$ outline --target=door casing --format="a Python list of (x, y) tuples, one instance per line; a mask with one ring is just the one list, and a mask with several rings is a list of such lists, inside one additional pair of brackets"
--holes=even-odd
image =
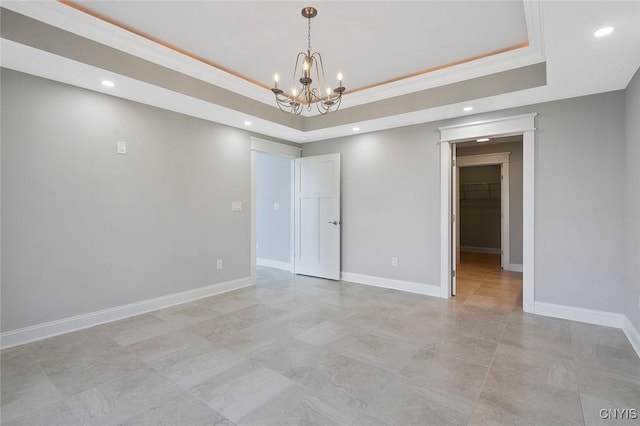
[(440, 127), (440, 147), (441, 195), (440, 199), (441, 211), (441, 263), (440, 267), (441, 283), (441, 298), (451, 298), (451, 291), (453, 270), (452, 239), (452, 174), (454, 170), (452, 166), (452, 154), (451, 143), (485, 137), (492, 137), (518, 135), (523, 135), (523, 311), (531, 313), (535, 312), (535, 245), (534, 237), (535, 191), (535, 118), (538, 113), (520, 115), (465, 123), (449, 126)]

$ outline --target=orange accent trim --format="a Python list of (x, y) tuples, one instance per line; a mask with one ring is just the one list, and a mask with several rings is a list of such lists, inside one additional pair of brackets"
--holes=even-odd
[(513, 46), (489, 52), (488, 53), (460, 60), (437, 66), (420, 71), (408, 74), (395, 78), (372, 84), (348, 91), (348, 93), (354, 93), (365, 90), (413, 77), (433, 72), (480, 59), (515, 50), (529, 46), (529, 42), (527, 41)]
[(103, 15), (70, 0), (58, 0), (58, 2), (120, 28), (151, 41), (203, 63), (242, 79), (263, 88), (270, 90), (272, 88), (265, 84), (230, 69), (208, 60), (198, 55), (181, 48), (177, 46), (135, 29), (134, 28)]
[[(140, 31), (76, 3), (71, 0), (57, 0), (58, 2), (120, 28), (151, 41), (203, 63), (263, 88), (271, 91), (271, 87), (261, 82), (206, 59), (200, 56), (172, 44)], [(448, 68), (465, 63), (518, 49), (529, 46), (529, 42), (525, 41), (516, 45), (460, 60), (437, 66), (380, 82), (345, 91), (343, 95), (354, 93), (417, 76)]]

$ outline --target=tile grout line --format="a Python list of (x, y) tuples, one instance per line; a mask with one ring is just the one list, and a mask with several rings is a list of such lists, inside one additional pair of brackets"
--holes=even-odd
[[(468, 424), (472, 421), (473, 415), (476, 410), (480, 397), (483, 391), (494, 361), (496, 353), (501, 342), (508, 323), (508, 318), (506, 323), (505, 323), (495, 350), (493, 354), (481, 386), (477, 396), (475, 399), (474, 407), (472, 411), (471, 415), (467, 424)], [(509, 316), (512, 314), (510, 312)]]

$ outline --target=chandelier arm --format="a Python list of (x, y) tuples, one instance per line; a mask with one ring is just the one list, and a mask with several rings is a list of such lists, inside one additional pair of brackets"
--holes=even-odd
[(291, 101), (288, 97), (284, 99), (277, 99), (277, 104), (279, 108), (282, 112), (298, 115), (302, 112), (302, 106), (300, 103)]
[[(296, 82), (296, 76), (298, 73), (298, 64), (299, 66), (301, 55), (304, 59), (307, 55), (303, 52), (299, 52), (296, 57), (296, 60), (292, 76), (291, 85), (291, 89), (292, 89), (297, 86), (298, 82)], [(298, 95), (299, 97), (299, 94), (297, 94), (296, 99)]]
[(335, 110), (339, 109), (339, 108), (341, 104), (342, 98), (342, 94), (340, 94), (336, 101), (335, 108)]
[(318, 86), (320, 93), (319, 99), (322, 99), (323, 90), (327, 87), (326, 78), (322, 57), (319, 52), (315, 52), (311, 55), (314, 59), (315, 64), (316, 74), (318, 77)]
[(329, 112), (329, 108), (322, 102), (317, 102), (316, 105), (318, 112), (323, 115), (327, 114)]
[(311, 92), (313, 96), (313, 102), (320, 102), (322, 99), (321, 95), (322, 95), (321, 89), (320, 89), (316, 87), (312, 89)]

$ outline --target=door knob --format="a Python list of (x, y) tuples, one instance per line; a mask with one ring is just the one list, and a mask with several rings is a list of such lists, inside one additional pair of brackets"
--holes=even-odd
[(340, 221), (335, 220), (333, 221), (328, 222), (329, 224), (338, 225), (340, 224)]

